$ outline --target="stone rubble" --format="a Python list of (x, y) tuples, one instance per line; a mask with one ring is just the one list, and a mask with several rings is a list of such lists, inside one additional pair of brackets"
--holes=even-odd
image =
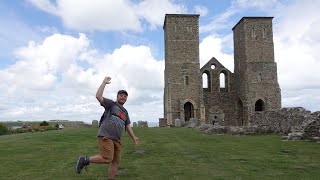
[(301, 107), (295, 107), (291, 108), (283, 108), (279, 110), (272, 110), (258, 113), (253, 115), (254, 119), (250, 126), (224, 126), (208, 124), (200, 121), (192, 117), (189, 121), (187, 121), (184, 127), (189, 128), (200, 130), (205, 132), (209, 134), (220, 134), (241, 135), (264, 134), (273, 133), (277, 133), (283, 135), (289, 140), (301, 140), (306, 139), (314, 141), (320, 141), (320, 111), (313, 112), (313, 113)]

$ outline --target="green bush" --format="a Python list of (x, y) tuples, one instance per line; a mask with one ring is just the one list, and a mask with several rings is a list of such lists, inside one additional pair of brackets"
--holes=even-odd
[(48, 126), (46, 130), (48, 131), (51, 130), (57, 130), (57, 128), (56, 127)]
[(22, 133), (29, 132), (29, 130), (28, 129), (18, 128), (20, 129), (11, 130), (12, 135), (13, 134)]
[(8, 129), (4, 124), (0, 123), (0, 135), (3, 135), (8, 134), (9, 130)]
[(40, 123), (40, 126), (49, 126), (49, 123), (45, 121), (44, 121)]

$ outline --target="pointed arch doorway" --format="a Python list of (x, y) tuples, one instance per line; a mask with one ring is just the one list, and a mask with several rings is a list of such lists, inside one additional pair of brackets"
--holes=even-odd
[(194, 106), (191, 104), (193, 103), (187, 102), (184, 104), (184, 109), (185, 121), (189, 121), (191, 119), (189, 118), (194, 118)]

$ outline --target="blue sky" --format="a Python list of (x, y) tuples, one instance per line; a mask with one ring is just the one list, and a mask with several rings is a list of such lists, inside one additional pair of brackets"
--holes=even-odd
[(43, 120), (58, 119), (81, 120), (89, 123), (94, 119), (98, 119), (103, 111), (95, 98), (95, 93), (105, 75), (112, 76), (112, 83), (106, 87), (104, 95), (114, 100), (118, 89), (128, 89), (129, 97), (126, 106), (131, 116), (132, 121), (145, 120), (151, 122), (157, 122), (159, 117), (163, 117), (163, 82), (164, 60), (163, 23), (165, 14), (184, 13), (200, 14), (200, 64), (204, 65), (211, 57), (215, 57), (230, 70), (233, 71), (233, 55), (232, 28), (243, 16), (274, 16), (273, 23), (275, 57), (278, 67), (278, 77), (282, 94), (282, 107), (302, 106), (311, 111), (320, 111), (320, 75), (319, 71), (320, 63), (319, 51), (320, 47), (320, 36), (318, 32), (320, 28), (320, 13), (316, 7), (320, 7), (320, 1), (314, 0), (228, 0), (164, 0), (160, 1), (154, 0), (55, 0), (12, 0), (8, 1), (0, 1), (0, 108), (0, 121), (25, 120)]

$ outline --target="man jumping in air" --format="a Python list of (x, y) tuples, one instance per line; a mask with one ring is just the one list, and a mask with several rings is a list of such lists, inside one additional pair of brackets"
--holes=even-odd
[(99, 127), (98, 135), (100, 154), (96, 155), (88, 157), (89, 156), (79, 156), (76, 166), (76, 171), (79, 175), (83, 168), (91, 163), (105, 164), (109, 164), (108, 175), (109, 180), (115, 179), (115, 177), (121, 158), (121, 151), (122, 147), (120, 141), (123, 130), (126, 129), (136, 145), (140, 143), (138, 139), (135, 135), (130, 125), (130, 119), (127, 110), (123, 106), (127, 99), (128, 93), (124, 90), (120, 90), (117, 94), (117, 98), (116, 103), (112, 100), (103, 97), (103, 92), (106, 85), (111, 83), (111, 77), (105, 77), (102, 83), (98, 89), (96, 94), (96, 98), (105, 109), (105, 111), (99, 123), (100, 129)]

